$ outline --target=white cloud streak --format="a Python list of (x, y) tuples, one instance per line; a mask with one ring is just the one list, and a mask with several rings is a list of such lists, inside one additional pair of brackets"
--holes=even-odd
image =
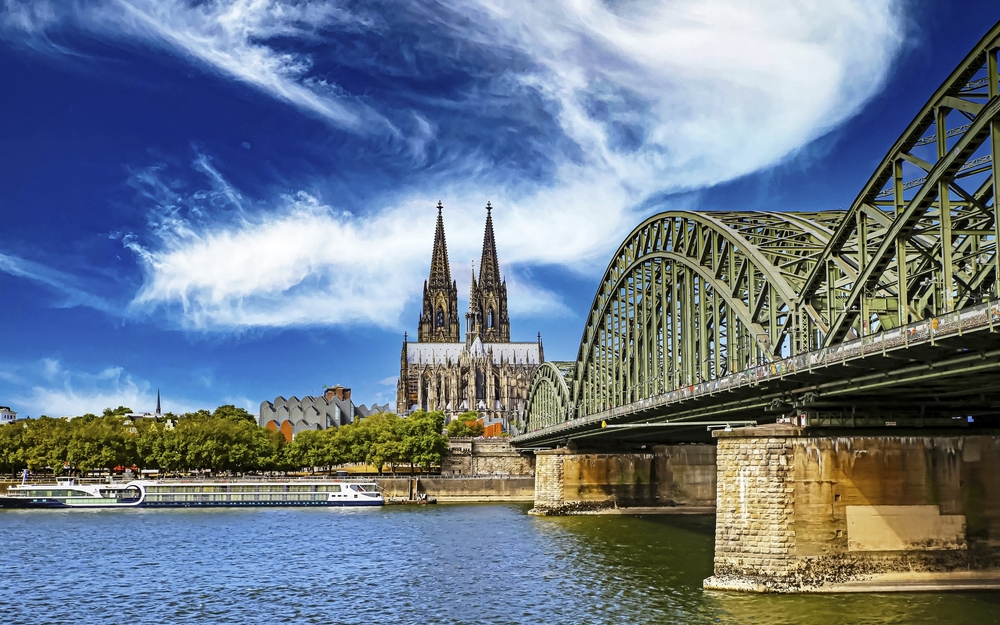
[[(389, 121), (357, 98), (344, 93), (335, 85), (309, 77), (312, 62), (308, 55), (278, 50), (270, 42), (279, 37), (301, 39), (313, 38), (320, 29), (331, 26), (345, 29), (365, 27), (365, 18), (340, 9), (337, 2), (286, 2), (271, 0), (235, 0), (192, 3), (187, 0), (112, 0), (64, 3), (5, 0), (2, 25), (9, 35), (16, 32), (43, 39), (45, 44), (52, 45), (46, 34), (55, 27), (67, 21), (101, 36), (131, 39), (138, 42), (179, 52), (202, 66), (244, 83), (317, 116), (340, 128), (364, 134), (372, 131), (398, 133)], [(34, 47), (44, 46), (35, 39)], [(65, 48), (54, 46), (60, 53)]]
[[(433, 237), (433, 202), (426, 198), (360, 218), (337, 210), (304, 193), (280, 198), (278, 205), (245, 212), (223, 225), (203, 226), (197, 218), (204, 213), (160, 184), (153, 170), (136, 175), (150, 198), (160, 201), (151, 230), (157, 233), (155, 244), (145, 247), (133, 236), (124, 242), (142, 261), (148, 279), (132, 303), (132, 312), (139, 315), (164, 306), (180, 326), (194, 330), (236, 330), (246, 327), (276, 327), (362, 323), (397, 329), (405, 302), (417, 293), (426, 274)], [(509, 282), (512, 313), (564, 314), (568, 312), (556, 294), (514, 275)], [(478, 257), (485, 211), (475, 220), (445, 218), (452, 260)], [(195, 161), (211, 171), (209, 178), (217, 183), (212, 190), (192, 194), (213, 204), (223, 196), (239, 206), (246, 203), (202, 157)], [(453, 277), (465, 288), (469, 279), (469, 267), (460, 261), (453, 264)], [(423, 224), (415, 225), (414, 214), (423, 212)]]
[(64, 296), (64, 300), (60, 302), (59, 307), (66, 308), (81, 306), (87, 307), (113, 314), (116, 312), (113, 306), (105, 300), (72, 285), (73, 282), (78, 282), (79, 278), (19, 257), (0, 253), (0, 271), (16, 277), (25, 278), (49, 287)]
[[(224, 219), (202, 220), (157, 206), (152, 242), (126, 241), (142, 260), (147, 280), (132, 304), (135, 313), (164, 307), (178, 314), (181, 326), (203, 330), (337, 323), (396, 326), (407, 299), (415, 295), (426, 271), (432, 228), (430, 208), (439, 197), (445, 200), (452, 261), (478, 257), (483, 203), (494, 200), (499, 251), (512, 266), (554, 264), (594, 272), (657, 196), (720, 183), (779, 163), (819, 136), (850, 119), (880, 87), (903, 39), (900, 1), (675, 0), (670, 2), (617, 2), (597, 0), (455, 0), (424, 26), (444, 31), (456, 42), (529, 60), (498, 97), (533, 91), (555, 112), (557, 131), (578, 150), (551, 149), (554, 171), (546, 180), (494, 177), (492, 163), (480, 161), (474, 146), (463, 146), (455, 169), (429, 174), (421, 189), (392, 189), (354, 217), (310, 194), (293, 192), (267, 205), (243, 208)], [(232, 0), (193, 4), (180, 0), (116, 0), (76, 7), (72, 18), (88, 29), (172, 48), (203, 64), (341, 127), (359, 132), (372, 124), (391, 129), (385, 114), (310, 77), (310, 57), (276, 48), (272, 37), (315, 38), (321, 27), (366, 30), (372, 23), (332, 3)], [(527, 283), (517, 285), (523, 315), (560, 309), (559, 295)], [(411, 114), (421, 122), (410, 141), (415, 163), (443, 129), (427, 120), (417, 103)], [(8, 20), (7, 29), (45, 30), (57, 17), (40, 11)], [(474, 110), (477, 101), (451, 103)], [(230, 204), (239, 194), (230, 189)]]
[[(88, 413), (101, 414), (105, 408), (126, 406), (141, 412), (152, 411), (156, 404), (156, 391), (149, 382), (128, 373), (121, 367), (109, 367), (93, 372), (67, 369), (60, 360), (53, 358), (44, 358), (38, 361), (19, 366), (14, 389), (8, 396), (11, 404), (24, 416), (77, 416)], [(163, 410), (178, 414), (199, 409), (190, 402), (163, 395)]]

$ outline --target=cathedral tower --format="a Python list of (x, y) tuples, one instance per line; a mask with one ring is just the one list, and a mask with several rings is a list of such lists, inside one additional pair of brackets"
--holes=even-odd
[(467, 334), (466, 339), (470, 343), (477, 337), (484, 343), (506, 343), (510, 341), (510, 328), (507, 307), (507, 295), (505, 282), (500, 275), (491, 215), (492, 207), (488, 201), (486, 208), (487, 215), (478, 282), (473, 270), (469, 309), (466, 319)]
[(438, 214), (429, 277), (424, 283), (423, 296), (423, 306), (418, 329), (418, 342), (445, 342), (455, 343), (460, 342), (460, 328), (458, 312), (457, 285), (451, 278), (442, 215), (443, 204), (439, 202), (437, 206)]

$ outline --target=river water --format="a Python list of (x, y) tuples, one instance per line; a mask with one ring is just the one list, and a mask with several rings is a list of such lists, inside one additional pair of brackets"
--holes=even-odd
[(1000, 593), (766, 596), (702, 591), (701, 580), (711, 574), (714, 524), (712, 517), (530, 517), (521, 505), (440, 505), (350, 509), (271, 509), (0, 511), (2, 580), (0, 621), (13, 625), (55, 623), (128, 625), (178, 623), (356, 623), (364, 625), (418, 623), (770, 623), (1000, 623)]

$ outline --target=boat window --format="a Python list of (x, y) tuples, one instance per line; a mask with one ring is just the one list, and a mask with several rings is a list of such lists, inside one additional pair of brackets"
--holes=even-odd
[(87, 493), (68, 489), (38, 490), (32, 489), (27, 495), (35, 497), (66, 497), (83, 494), (84, 495), (90, 495)]

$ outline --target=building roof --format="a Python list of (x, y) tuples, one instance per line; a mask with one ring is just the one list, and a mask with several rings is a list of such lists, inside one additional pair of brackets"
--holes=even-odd
[(483, 343), (477, 338), (469, 348), (463, 343), (430, 343), (406, 342), (407, 364), (445, 364), (458, 361), (464, 352), (468, 352), (471, 357), (483, 357), (491, 353), (493, 363), (510, 362), (518, 364), (539, 365), (539, 344), (535, 342), (495, 343)]

